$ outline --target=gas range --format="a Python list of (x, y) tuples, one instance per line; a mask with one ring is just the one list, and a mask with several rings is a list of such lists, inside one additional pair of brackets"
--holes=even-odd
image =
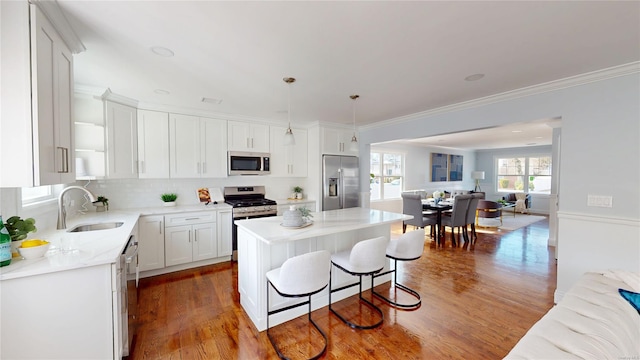
[(251, 218), (271, 216), (275, 216), (277, 213), (277, 205), (276, 201), (265, 198), (265, 186), (246, 186), (242, 187), (224, 187), (224, 196), (225, 202), (233, 207), (233, 219), (246, 218)]

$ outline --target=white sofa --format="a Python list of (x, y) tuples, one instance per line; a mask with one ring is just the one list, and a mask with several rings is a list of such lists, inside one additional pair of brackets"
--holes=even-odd
[(640, 314), (618, 292), (619, 288), (640, 293), (640, 273), (624, 271), (588, 272), (564, 295), (561, 301), (550, 310), (525, 334), (504, 359), (640, 359)]

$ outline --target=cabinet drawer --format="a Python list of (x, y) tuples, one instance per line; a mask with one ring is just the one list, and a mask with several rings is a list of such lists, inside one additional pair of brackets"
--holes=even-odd
[(216, 211), (208, 211), (208, 212), (204, 212), (184, 213), (172, 215), (165, 215), (165, 227), (177, 226), (184, 225), (204, 223), (216, 223)]

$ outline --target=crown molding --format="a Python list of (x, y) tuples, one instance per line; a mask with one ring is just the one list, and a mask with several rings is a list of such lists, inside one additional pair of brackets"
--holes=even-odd
[(445, 106), (438, 108), (425, 111), (378, 122), (368, 125), (364, 125), (358, 128), (360, 130), (368, 130), (406, 122), (423, 118), (455, 111), (463, 110), (495, 103), (558, 90), (613, 78), (632, 74), (640, 72), (640, 61), (599, 70), (574, 76), (556, 80), (531, 86), (472, 100)]
[(87, 50), (73, 29), (56, 1), (48, 0), (30, 0), (30, 3), (38, 6), (53, 25), (69, 48), (73, 54), (77, 54)]
[(101, 96), (102, 99), (108, 101), (115, 102), (120, 104), (137, 108), (138, 106), (138, 101), (118, 94), (113, 93), (108, 87), (106, 90)]

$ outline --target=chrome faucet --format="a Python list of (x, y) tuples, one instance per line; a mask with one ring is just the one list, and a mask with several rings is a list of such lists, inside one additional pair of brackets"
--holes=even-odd
[(97, 200), (96, 196), (84, 187), (76, 186), (70, 186), (63, 189), (60, 193), (58, 199), (58, 210), (57, 229), (66, 229), (66, 212), (63, 201), (63, 198), (66, 192), (73, 189), (77, 189), (85, 192), (91, 202), (96, 202)]

